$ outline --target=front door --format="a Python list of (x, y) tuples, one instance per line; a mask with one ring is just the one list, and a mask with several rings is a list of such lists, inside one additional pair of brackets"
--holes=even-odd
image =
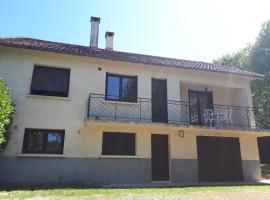
[(152, 79), (152, 121), (155, 122), (168, 122), (168, 117), (167, 98), (167, 82), (166, 80)]
[(188, 92), (189, 96), (189, 107), (190, 119), (190, 123), (196, 125), (203, 125), (203, 113), (206, 109), (210, 109), (213, 110), (213, 96), (212, 92), (197, 91), (193, 91), (189, 90)]
[(168, 141), (168, 135), (154, 134), (152, 134), (151, 137), (151, 145), (152, 165), (152, 181), (169, 181), (169, 160)]

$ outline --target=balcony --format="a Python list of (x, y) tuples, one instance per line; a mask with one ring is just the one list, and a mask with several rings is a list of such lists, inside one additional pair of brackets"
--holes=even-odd
[[(145, 98), (136, 98), (129, 102), (124, 102), (116, 100), (114, 101), (107, 101), (104, 94), (95, 94), (91, 93), (89, 96), (87, 118), (91, 120), (116, 121), (127, 122), (161, 123), (188, 126), (194, 126), (212, 128), (228, 129), (247, 130), (262, 130), (268, 128), (270, 120), (264, 115), (259, 115), (250, 107), (235, 106), (211, 104), (212, 105), (192, 105), (188, 102)], [(153, 105), (157, 105), (157, 102), (163, 104), (163, 108), (153, 110)], [(162, 110), (162, 112), (157, 112), (158, 110)]]

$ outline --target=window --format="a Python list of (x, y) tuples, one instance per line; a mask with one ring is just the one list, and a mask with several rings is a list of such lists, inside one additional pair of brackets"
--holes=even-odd
[(34, 68), (31, 85), (30, 92), (31, 94), (36, 95), (57, 96), (64, 97), (68, 97), (69, 85), (70, 74), (70, 70), (68, 69), (58, 68), (48, 67), (38, 66), (34, 66)]
[(110, 100), (132, 102), (137, 102), (137, 76), (127, 76), (111, 74), (107, 73), (106, 80), (106, 100)]
[(135, 155), (135, 133), (126, 133), (104, 132), (103, 135), (102, 151), (102, 155)]
[(54, 130), (34, 129), (25, 129), (25, 133), (24, 137), (23, 148), (22, 152), (25, 153), (35, 153), (54, 154), (63, 154), (64, 139), (65, 131), (63, 130)]

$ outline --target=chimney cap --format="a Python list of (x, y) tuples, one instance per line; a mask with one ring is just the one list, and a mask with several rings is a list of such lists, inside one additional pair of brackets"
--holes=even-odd
[(108, 30), (105, 34), (105, 38), (109, 36), (112, 37), (114, 36), (114, 32), (108, 32)]
[(93, 22), (97, 22), (100, 23), (100, 18), (98, 17), (91, 16), (91, 20), (89, 21)]

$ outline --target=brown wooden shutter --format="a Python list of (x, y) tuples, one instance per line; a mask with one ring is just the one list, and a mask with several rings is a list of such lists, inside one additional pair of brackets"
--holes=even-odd
[(112, 133), (104, 132), (103, 134), (102, 153), (104, 155), (135, 155), (135, 134), (133, 133)]
[(55, 68), (49, 67), (35, 66), (32, 79), (31, 88), (31, 94), (45, 95), (54, 96), (61, 96), (68, 97), (69, 83), (70, 69)]

